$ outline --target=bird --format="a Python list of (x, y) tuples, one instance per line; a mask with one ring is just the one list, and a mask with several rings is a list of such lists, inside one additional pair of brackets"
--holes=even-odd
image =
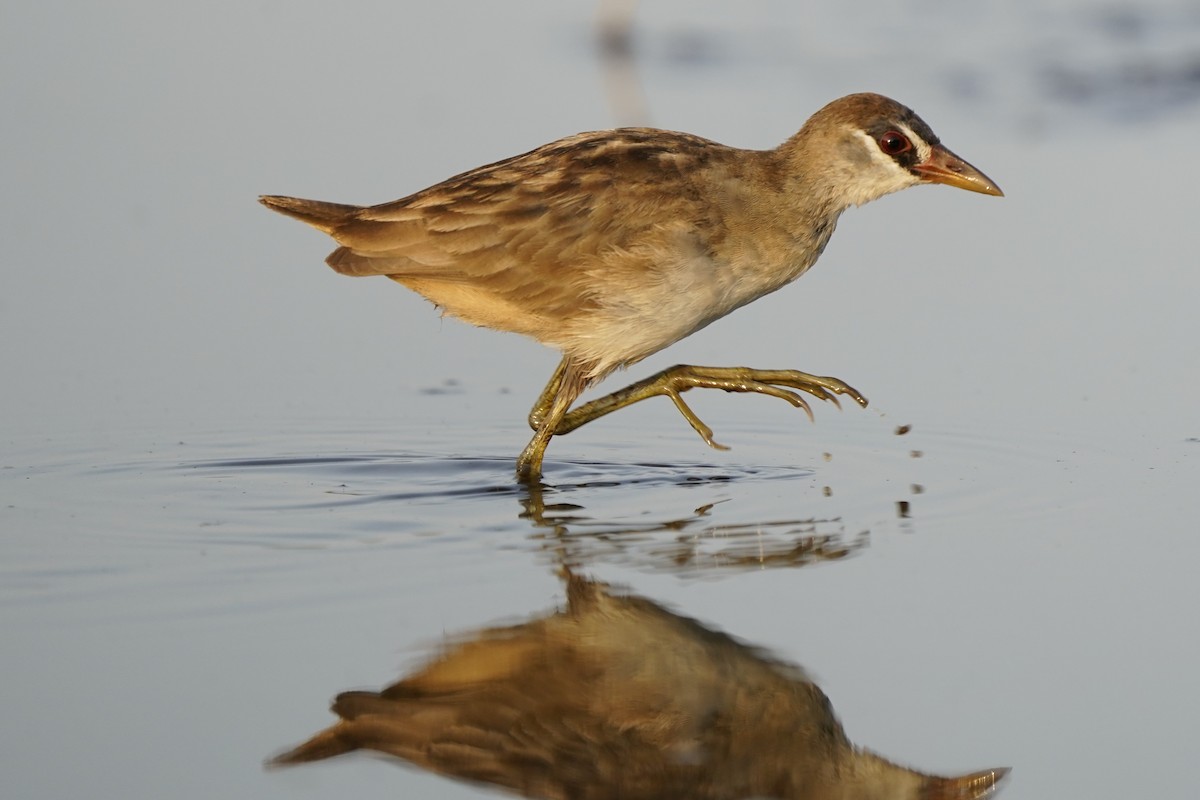
[(913, 185), (937, 183), (997, 197), (1004, 194), (991, 179), (946, 148), (918, 114), (895, 100), (869, 92), (835, 99), (811, 116), (797, 133), (772, 150), (741, 149), (682, 132), (638, 127), (580, 133), (463, 173), (398, 200), (368, 207), (263, 194), (260, 203), (328, 234), (340, 245), (326, 260), (335, 271), (348, 276), (386, 276), (425, 297), (447, 314), (478, 326), (526, 335), (562, 353), (562, 358), (527, 418), (534, 435), (517, 460), (517, 478), (528, 483), (540, 480), (548, 441), (614, 411), (653, 396), (667, 396), (707, 445), (726, 450), (680, 396), (694, 387), (758, 393), (783, 399), (813, 416), (801, 392), (839, 406), (838, 395), (867, 406), (866, 397), (842, 380), (790, 370), (676, 365), (610, 394), (572, 408), (579, 395), (617, 369), (632, 365), (803, 275), (823, 252), (843, 211)]
[(784, 800), (971, 800), (990, 796), (1010, 770), (996, 767), (951, 777), (928, 775), (896, 764), (850, 743), (826, 696), (803, 669), (637, 595), (621, 592), (590, 578), (568, 574), (566, 609), (519, 624), (494, 628), (453, 641), (429, 663), (384, 690), (343, 692), (332, 703), (339, 720), (307, 741), (268, 760), (268, 767), (294, 766), (363, 749), (395, 757), (444, 776), (503, 787), (527, 797), (549, 800), (734, 800), (738, 798), (777, 798)]

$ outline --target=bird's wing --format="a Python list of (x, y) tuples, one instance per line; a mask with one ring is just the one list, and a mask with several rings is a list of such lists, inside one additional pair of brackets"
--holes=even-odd
[(355, 209), (327, 231), (342, 245), (327, 261), (338, 272), (356, 276), (371, 275), (479, 283), (493, 279), (510, 284), (514, 276), (505, 274), (519, 268), (525, 281), (538, 282), (565, 266), (584, 265), (635, 243), (651, 225), (649, 219), (663, 219), (662, 202), (679, 203), (683, 217), (693, 214), (695, 193), (689, 177), (704, 161), (729, 148), (686, 134), (644, 129), (623, 129), (575, 135), (530, 152), (466, 172), (408, 197), (381, 205)]

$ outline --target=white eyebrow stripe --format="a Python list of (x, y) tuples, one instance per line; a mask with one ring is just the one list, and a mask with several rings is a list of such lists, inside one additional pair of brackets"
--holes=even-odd
[(897, 126), (900, 130), (912, 143), (916, 149), (921, 162), (927, 161), (932, 156), (932, 147), (920, 136), (916, 134), (913, 130), (903, 123), (897, 123)]

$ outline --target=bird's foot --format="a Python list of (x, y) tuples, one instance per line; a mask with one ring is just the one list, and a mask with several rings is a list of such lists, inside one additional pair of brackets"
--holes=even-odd
[(858, 391), (839, 379), (813, 375), (793, 370), (759, 370), (742, 367), (704, 367), (678, 365), (654, 376), (652, 385), (671, 398), (682, 415), (710, 447), (723, 450), (729, 448), (714, 441), (712, 429), (701, 421), (682, 399), (681, 393), (693, 388), (709, 388), (732, 392), (752, 392), (780, 398), (803, 410), (812, 422), (814, 418), (810, 403), (796, 389), (841, 408), (837, 395), (848, 395), (862, 407), (866, 407), (867, 399)]
[(803, 410), (812, 419), (812, 408), (799, 391), (841, 407), (837, 395), (847, 395), (864, 408), (868, 402), (861, 393), (839, 379), (813, 375), (793, 370), (759, 370), (742, 367), (707, 367), (687, 365), (677, 365), (622, 389), (587, 403), (567, 413), (554, 430), (555, 435), (565, 434), (584, 424), (618, 409), (653, 396), (664, 395), (670, 398), (682, 415), (708, 445), (717, 449), (729, 449), (714, 440), (712, 429), (701, 421), (681, 397), (682, 393), (694, 388), (719, 389), (730, 392), (753, 392), (780, 398)]

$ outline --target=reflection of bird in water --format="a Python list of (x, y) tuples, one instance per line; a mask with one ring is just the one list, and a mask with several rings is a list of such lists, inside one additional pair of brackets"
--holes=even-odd
[(640, 597), (613, 595), (600, 584), (570, 577), (567, 610), (520, 625), (489, 630), (454, 645), (425, 668), (380, 692), (353, 691), (339, 695), (332, 708), (342, 720), (271, 762), (277, 765), (319, 760), (359, 749), (379, 750), (445, 775), (504, 786), (528, 797), (598, 799), (802, 798), (806, 800), (980, 798), (990, 794), (1007, 769), (993, 769), (953, 778), (929, 776), (893, 764), (849, 743), (824, 693), (797, 667), (783, 663)]
[(714, 503), (702, 505), (688, 515), (659, 518), (622, 519), (617, 523), (590, 517), (584, 507), (573, 503), (547, 503), (541, 484), (529, 484), (521, 501), (524, 510), (520, 518), (530, 520), (538, 530), (529, 537), (556, 564), (566, 568), (603, 563), (620, 564), (644, 570), (667, 571), (695, 576), (723, 571), (761, 570), (767, 568), (791, 568), (848, 558), (869, 544), (869, 530), (850, 538), (841, 518), (777, 519), (762, 521), (716, 523), (708, 517)]
[(857, 93), (825, 105), (788, 141), (773, 150), (741, 150), (687, 134), (647, 128), (630, 128), (578, 134), (467, 172), (392, 203), (363, 207), (277, 196), (262, 196), (265, 206), (298, 219), (332, 236), (340, 246), (326, 261), (340, 273), (353, 276), (385, 275), (426, 297), (452, 315), (481, 326), (524, 334), (561, 351), (564, 357), (528, 416), (536, 433), (517, 461), (518, 476), (529, 482), (539, 477), (549, 439), (651, 396), (667, 395), (703, 439), (716, 448), (711, 431), (679, 397), (687, 389), (708, 388), (772, 395), (809, 410), (799, 391), (825, 401), (845, 394), (865, 406), (866, 398), (842, 381), (795, 371), (680, 365), (572, 410), (580, 394), (616, 369), (629, 366), (686, 337), (736, 309), (795, 280), (818, 260), (844, 210), (916, 184), (937, 183), (999, 196), (996, 184), (948, 150), (914, 112), (889, 98)]

